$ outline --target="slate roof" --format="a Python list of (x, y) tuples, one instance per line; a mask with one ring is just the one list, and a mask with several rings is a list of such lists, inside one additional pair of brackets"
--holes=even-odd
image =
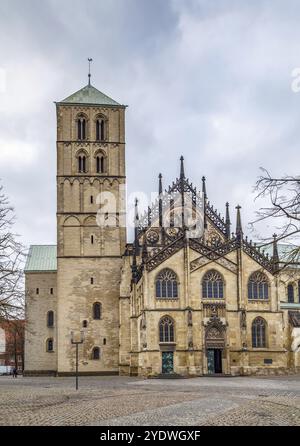
[(48, 272), (57, 270), (57, 249), (56, 245), (31, 245), (29, 251), (27, 258), (26, 263), (24, 270), (26, 272), (39, 272), (48, 271)]
[(78, 104), (95, 105), (118, 106), (123, 106), (117, 102), (97, 89), (91, 85), (87, 85), (58, 103), (71, 104)]

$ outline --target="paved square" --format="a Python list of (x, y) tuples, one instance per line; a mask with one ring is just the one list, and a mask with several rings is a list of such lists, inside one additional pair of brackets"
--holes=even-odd
[(280, 377), (239, 377), (231, 378), (221, 377), (213, 378), (205, 377), (189, 379), (148, 379), (121, 377), (79, 377), (79, 391), (75, 392), (75, 378), (54, 378), (48, 377), (22, 378), (0, 377), (0, 425), (91, 425), (152, 426), (217, 425), (300, 425), (300, 375)]

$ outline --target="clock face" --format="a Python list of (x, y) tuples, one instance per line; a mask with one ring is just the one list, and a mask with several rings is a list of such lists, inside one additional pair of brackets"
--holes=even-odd
[(157, 232), (153, 230), (151, 230), (147, 233), (146, 238), (148, 243), (153, 244), (157, 243), (159, 239), (159, 236)]

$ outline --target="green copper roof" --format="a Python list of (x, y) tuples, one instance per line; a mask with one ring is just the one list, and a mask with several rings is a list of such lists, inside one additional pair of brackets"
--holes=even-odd
[(78, 91), (68, 97), (59, 103), (72, 104), (82, 104), (97, 105), (120, 106), (120, 104), (101, 92), (91, 85), (87, 85)]
[(57, 249), (56, 245), (31, 245), (29, 251), (24, 271), (26, 272), (57, 271)]

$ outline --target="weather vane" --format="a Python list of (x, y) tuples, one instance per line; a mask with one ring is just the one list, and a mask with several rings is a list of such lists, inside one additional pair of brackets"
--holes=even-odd
[(93, 60), (92, 58), (88, 58), (89, 65), (89, 69), (88, 78), (89, 79), (88, 82), (89, 87), (91, 84), (90, 80), (91, 78), (91, 74), (90, 69), (91, 63)]

